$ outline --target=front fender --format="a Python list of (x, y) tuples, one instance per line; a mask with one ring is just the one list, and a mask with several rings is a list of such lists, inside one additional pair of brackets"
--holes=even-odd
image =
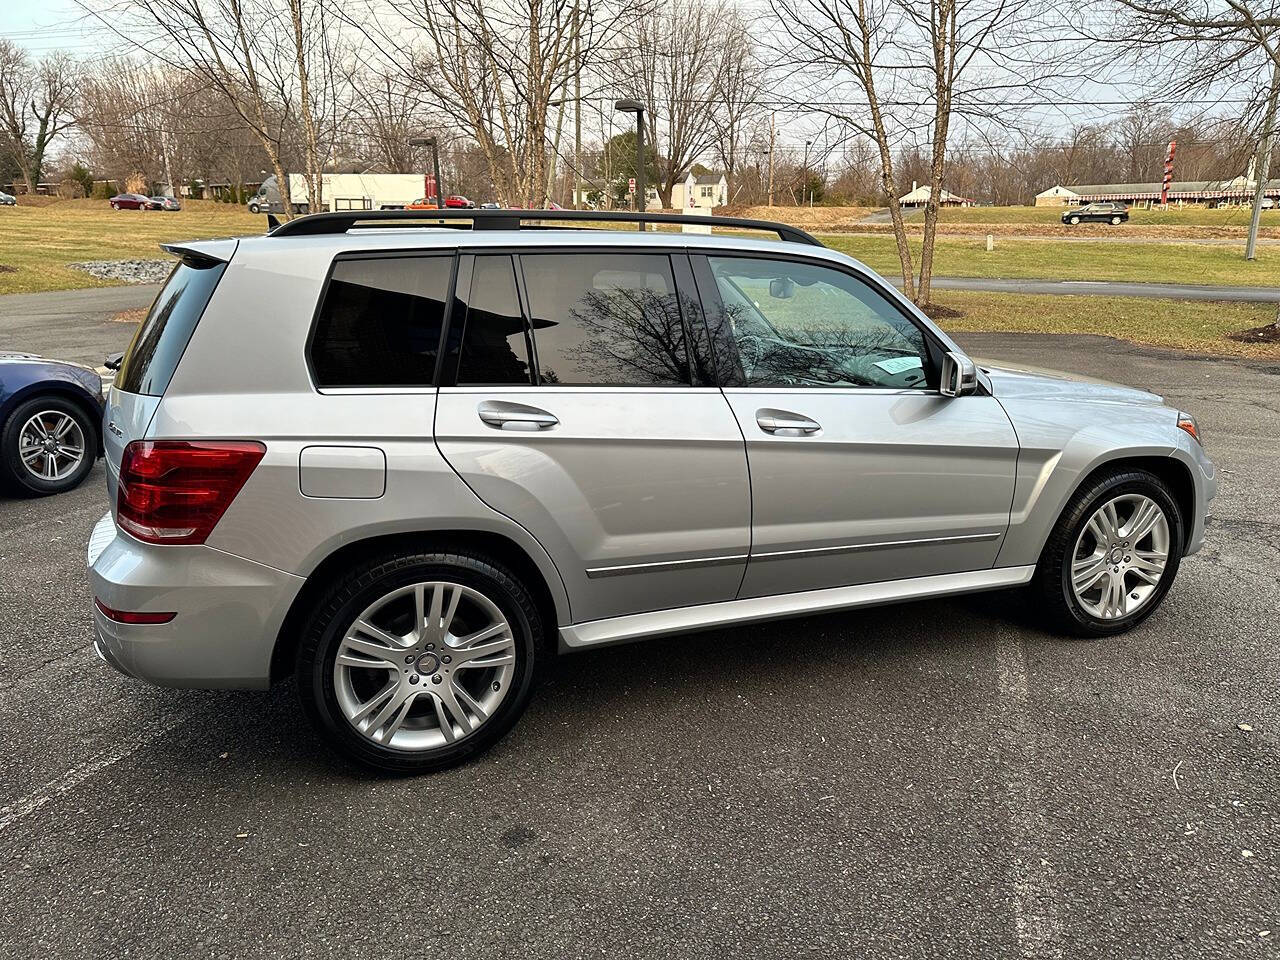
[(1002, 400), (1018, 435), (1020, 446), (1009, 529), (995, 563), (998, 567), (1036, 563), (1048, 537), (1067, 504), (1088, 476), (1108, 463), (1138, 458), (1176, 458), (1190, 471), (1196, 490), (1191, 542), (1188, 553), (1203, 541), (1204, 505), (1211, 494), (1212, 466), (1201, 454), (1209, 474), (1179, 439), (1194, 442), (1176, 427), (1176, 411), (1160, 405), (1143, 406), (1105, 403), (1093, 404), (1031, 399)]

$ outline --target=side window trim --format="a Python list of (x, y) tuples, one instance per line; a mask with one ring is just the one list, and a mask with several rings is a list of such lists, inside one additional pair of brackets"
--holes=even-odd
[(523, 265), (523, 257), (526, 251), (511, 255), (514, 273), (517, 297), (525, 328), (526, 346), (532, 370), (532, 386), (536, 388), (542, 386), (542, 378), (537, 339), (533, 331), (532, 314)]
[[(317, 394), (340, 393), (405, 393), (437, 389), (441, 372), (441, 362), (453, 316), (459, 265), (459, 256), (456, 250), (421, 250), (389, 249), (368, 251), (346, 251), (337, 253), (329, 263), (314, 306), (304, 346), (304, 362), (312, 390)], [(363, 260), (440, 258), (447, 257), (451, 259), (450, 276), (444, 302), (444, 311), (441, 321), (441, 331), (436, 353), (436, 363), (425, 384), (411, 387), (361, 386), (324, 386), (320, 384), (313, 360), (315, 342), (321, 315), (330, 290), (335, 271), (340, 263)]]
[[(695, 277), (702, 300), (704, 316), (711, 316), (711, 310), (723, 312), (725, 307), (708, 260), (711, 255), (721, 258), (759, 259), (799, 263), (819, 268), (829, 269), (854, 279), (882, 298), (904, 319), (919, 331), (927, 351), (929, 366), (927, 373), (929, 385), (926, 390), (910, 389), (913, 394), (938, 394), (937, 381), (944, 349), (930, 330), (903, 308), (894, 295), (884, 290), (869, 277), (843, 264), (786, 254), (736, 251), (716, 251), (713, 255), (703, 251), (691, 251)], [(753, 387), (743, 382), (740, 361), (735, 343), (725, 345), (731, 352), (735, 383), (724, 382), (722, 387)], [(884, 388), (848, 385), (829, 389), (864, 391), (898, 388)]]

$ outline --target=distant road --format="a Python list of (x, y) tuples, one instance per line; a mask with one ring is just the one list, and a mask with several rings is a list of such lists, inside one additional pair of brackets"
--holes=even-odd
[(1280, 287), (1208, 285), (1103, 281), (959, 278), (935, 277), (931, 281), (933, 287), (943, 289), (1008, 293), (1063, 295), (1095, 295), (1214, 301), (1280, 302)]
[(126, 349), (136, 328), (135, 324), (112, 321), (109, 317), (121, 311), (149, 307), (160, 289), (160, 284), (146, 284), (0, 296), (0, 351), (13, 350), (33, 353), (98, 366), (108, 354)]

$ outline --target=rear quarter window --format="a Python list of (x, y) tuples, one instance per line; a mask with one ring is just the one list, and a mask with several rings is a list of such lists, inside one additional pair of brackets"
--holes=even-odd
[(115, 387), (129, 393), (159, 396), (164, 393), (195, 328), (226, 268), (226, 263), (206, 261), (183, 261), (174, 269), (135, 335), (117, 373)]
[(320, 306), (310, 346), (310, 363), (318, 387), (429, 387), (433, 382), (455, 258), (448, 256), (364, 258), (336, 262)]

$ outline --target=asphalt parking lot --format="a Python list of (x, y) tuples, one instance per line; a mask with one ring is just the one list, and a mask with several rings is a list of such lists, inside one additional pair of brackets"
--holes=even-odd
[(1280, 956), (1280, 693), (1280, 368), (1187, 357), (1091, 337), (963, 336), (976, 355), (1055, 367), (1152, 388), (1197, 414), (1223, 479), (1204, 552), (1187, 560), (1165, 605), (1134, 634), (1094, 643), (1047, 636), (1009, 595), (923, 603), (676, 638), (561, 658), (515, 732), (475, 764), (428, 778), (386, 781), (345, 769), (315, 738), (296, 709), (291, 685), (264, 694), (159, 690), (114, 674), (93, 655), (83, 552), (90, 528), (107, 507), (100, 465), (87, 485), (58, 499), (0, 502), (0, 722), (4, 730), (0, 784), (0, 955), (18, 957), (1182, 957)]

